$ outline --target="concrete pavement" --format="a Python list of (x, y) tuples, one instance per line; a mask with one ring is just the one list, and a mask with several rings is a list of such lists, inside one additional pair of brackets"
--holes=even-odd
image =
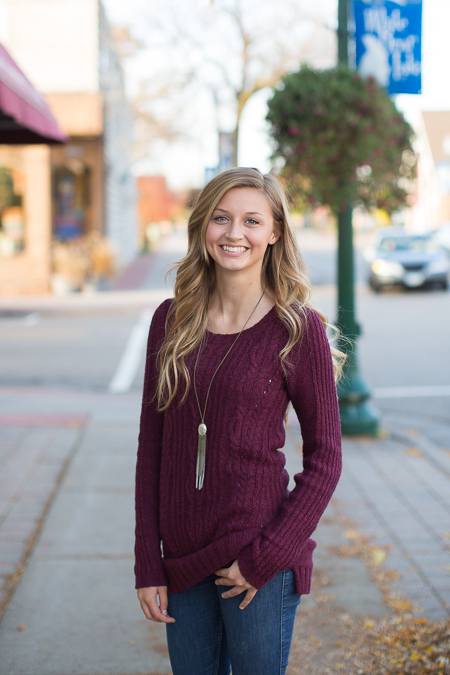
[[(141, 615), (134, 590), (133, 569), (133, 542), (134, 516), (133, 493), (135, 453), (140, 399), (137, 395), (113, 395), (82, 392), (22, 390), (2, 389), (0, 393), (0, 407), (4, 412), (0, 435), (11, 436), (15, 431), (14, 408), (36, 421), (51, 409), (54, 416), (86, 415), (84, 424), (73, 438), (69, 452), (71, 459), (49, 487), (49, 496), (55, 491), (41, 532), (25, 566), (25, 570), (9, 602), (0, 627), (0, 674), (5, 675), (85, 673), (128, 673), (169, 672), (162, 627), (151, 624)], [(17, 545), (17, 533), (14, 539), (8, 527), (2, 539), (2, 556)], [(14, 493), (5, 508), (3, 524), (8, 525), (9, 507), (16, 498), (20, 503), (21, 495)], [(20, 440), (10, 454), (7, 465), (14, 464), (14, 454), (22, 451)], [(41, 514), (36, 503), (36, 523)], [(46, 427), (45, 432), (50, 436), (54, 428)], [(43, 454), (41, 464), (48, 460)]]
[[(347, 541), (343, 548), (348, 550), (354, 541), (362, 547), (362, 555), (371, 568), (382, 567), (392, 573), (389, 589), (391, 595), (402, 597), (417, 611), (417, 615), (436, 620), (450, 618), (450, 448), (437, 445), (413, 428), (404, 426), (400, 420), (386, 417), (384, 421), (385, 437), (381, 439), (359, 438), (345, 438), (343, 443), (344, 457), (344, 471), (328, 513), (335, 511), (343, 527), (341, 534)], [(324, 544), (317, 556), (325, 556), (323, 563), (333, 578), (336, 561), (332, 555), (340, 553), (339, 549), (327, 540), (327, 532), (318, 526), (318, 542)], [(359, 584), (349, 580), (349, 587), (342, 587), (344, 593), (350, 591), (354, 597), (351, 613), (372, 614), (364, 605)], [(349, 598), (344, 596), (341, 602), (349, 608)]]
[[(163, 627), (147, 621), (140, 611), (133, 585), (133, 481), (140, 400), (137, 393), (118, 395), (95, 392), (24, 388), (0, 388), (0, 425), (2, 482), (0, 486), (1, 507), (0, 536), (1, 547), (0, 568), (7, 598), (9, 585), (15, 582), (0, 625), (0, 675), (137, 675), (170, 673)], [(371, 573), (371, 566), (397, 572), (390, 590), (417, 605), (418, 614), (434, 619), (449, 617), (450, 587), (450, 450), (432, 441), (405, 420), (386, 417), (386, 435), (380, 439), (344, 439), (344, 473), (335, 496), (315, 534), (319, 545), (315, 554), (316, 578), (326, 578), (328, 583), (302, 599), (299, 612), (321, 607), (324, 599), (351, 617), (383, 617), (392, 611)], [(300, 470), (299, 433), (295, 419), (289, 424), (286, 452), (290, 473)], [(364, 555), (347, 555), (349, 548), (364, 543)]]

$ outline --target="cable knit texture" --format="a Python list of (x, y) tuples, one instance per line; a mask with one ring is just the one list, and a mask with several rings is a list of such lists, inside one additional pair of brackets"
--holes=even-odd
[[(166, 412), (158, 412), (154, 398), (157, 376), (157, 354), (164, 338), (166, 317), (171, 300), (167, 300), (155, 311), (149, 335), (140, 428), (136, 480), (136, 588), (166, 585), (170, 594), (188, 589), (210, 574), (237, 559), (242, 575), (258, 590), (280, 571), (290, 568), (294, 570), (297, 594), (309, 594), (315, 542), (310, 538), (335, 489), (341, 470), (341, 448), (339, 412), (329, 344), (321, 320), (315, 311), (309, 309), (302, 338), (288, 356), (292, 366), (285, 376), (278, 356), (288, 339), (288, 332), (273, 308), (259, 322), (242, 333), (213, 381), (205, 418), (207, 430), (205, 482), (202, 490), (195, 489), (195, 474), (199, 413), (192, 386), (185, 404), (179, 405), (180, 394)], [(197, 389), (201, 407), (214, 371), (237, 334), (215, 334), (207, 331), (197, 368)], [(282, 448), (285, 442), (284, 416), (290, 400), (300, 421), (303, 443), (303, 471), (299, 455), (299, 472), (294, 477), (296, 485), (290, 493)], [(195, 350), (186, 360), (192, 376), (196, 354)]]

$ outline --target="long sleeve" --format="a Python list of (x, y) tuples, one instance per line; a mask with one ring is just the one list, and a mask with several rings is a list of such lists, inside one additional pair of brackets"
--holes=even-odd
[(135, 566), (136, 588), (167, 585), (166, 576), (162, 565), (159, 526), (159, 487), (164, 413), (158, 412), (154, 397), (157, 381), (157, 354), (164, 338), (165, 320), (170, 301), (165, 301), (155, 312), (150, 329), (147, 349), (137, 458), (135, 503), (136, 513)]
[(291, 356), (294, 366), (287, 376), (287, 390), (300, 423), (303, 441), (303, 471), (294, 476), (295, 486), (281, 507), (276, 517), (238, 556), (238, 563), (243, 576), (256, 588), (261, 589), (276, 573), (296, 565), (308, 540), (316, 528), (339, 480), (342, 465), (339, 411), (329, 343), (320, 317), (310, 309), (300, 345), (292, 350)]

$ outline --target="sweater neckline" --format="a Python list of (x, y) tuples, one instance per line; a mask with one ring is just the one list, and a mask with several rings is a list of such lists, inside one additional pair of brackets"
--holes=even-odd
[[(241, 333), (247, 335), (254, 331), (260, 330), (262, 326), (272, 315), (276, 310), (276, 305), (274, 305), (258, 322), (248, 328), (244, 329)], [(235, 338), (239, 335), (239, 332), (233, 333), (215, 333), (210, 331), (206, 328), (206, 333), (209, 339), (218, 340), (227, 340)]]

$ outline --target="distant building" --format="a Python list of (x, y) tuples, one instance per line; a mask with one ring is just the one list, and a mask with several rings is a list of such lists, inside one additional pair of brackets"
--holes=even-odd
[(429, 173), (433, 180), (432, 200), (430, 207), (429, 226), (435, 226), (450, 221), (450, 111), (423, 111), (422, 116), (427, 143), (424, 142), (423, 154), (428, 154)]
[[(66, 145), (50, 148), (39, 146), (33, 149), (32, 161), (26, 146), (0, 146), (0, 167), (11, 168), (22, 180), (23, 190), (27, 193), (26, 228), (30, 230), (39, 226), (43, 251), (52, 236), (62, 240), (94, 232), (105, 234), (113, 246), (120, 267), (133, 260), (138, 246), (137, 199), (136, 184), (131, 172), (132, 119), (125, 95), (122, 70), (114, 48), (111, 32), (100, 0), (31, 0), (0, 0), (0, 39), (20, 67), (40, 92), (44, 94), (61, 128), (69, 138)], [(0, 292), (47, 292), (50, 287), (50, 274), (37, 276), (20, 274), (15, 278), (12, 264), (9, 280), (0, 278)]]
[(405, 218), (408, 229), (419, 232), (435, 229), (450, 221), (450, 111), (424, 111), (417, 114), (413, 122), (414, 131), (416, 135), (415, 148), (418, 156), (417, 169), (417, 188), (409, 215)]
[(166, 183), (165, 177), (161, 175), (153, 176), (139, 176), (137, 180), (138, 182), (138, 203), (139, 223), (140, 241), (141, 247), (144, 247), (146, 242), (146, 229), (150, 224), (165, 222), (174, 220), (186, 204), (186, 199), (185, 197), (170, 190)]

